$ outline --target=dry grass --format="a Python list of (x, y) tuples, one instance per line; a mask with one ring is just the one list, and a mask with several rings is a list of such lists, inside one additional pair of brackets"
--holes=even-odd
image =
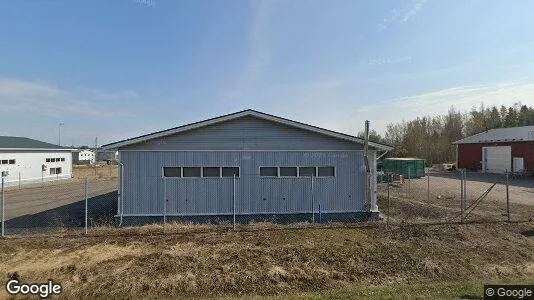
[(118, 169), (119, 171), (118, 165), (104, 165), (101, 164), (97, 165), (73, 165), (73, 178), (79, 179), (83, 179), (87, 178), (92, 179), (103, 179), (118, 178)]
[(434, 295), (440, 295), (445, 289), (450, 297), (458, 297), (473, 290), (473, 285), (463, 288), (457, 286), (469, 282), (528, 280), (534, 276), (534, 240), (521, 233), (534, 231), (534, 224), (481, 224), (422, 226), (398, 226), (387, 229), (383, 226), (346, 226), (341, 223), (311, 229), (309, 224), (296, 224), (288, 227), (263, 223), (244, 227), (234, 232), (229, 225), (215, 226), (184, 224), (167, 224), (163, 235), (163, 225), (153, 225), (120, 229), (101, 227), (84, 237), (72, 235), (16, 237), (0, 240), (0, 269), (6, 279), (16, 271), (24, 282), (41, 282), (51, 278), (63, 284), (65, 293), (60, 298), (147, 298), (234, 297), (248, 298), (255, 295), (300, 298), (350, 298), (355, 295), (373, 299), (395, 295), (395, 287), (407, 296), (429, 290), (407, 288), (415, 284), (421, 286), (451, 283), (441, 288), (435, 287)]

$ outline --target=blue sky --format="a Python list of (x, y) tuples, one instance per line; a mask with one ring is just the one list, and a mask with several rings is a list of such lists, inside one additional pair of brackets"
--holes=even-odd
[(534, 17), (534, 1), (440, 0), (332, 0), (95, 0), (89, 1), (26, 0), (22, 1), (1, 1), (0, 7), (0, 135), (25, 136), (51, 142), (58, 142), (58, 123), (62, 122), (62, 144), (92, 145), (96, 136), (102, 144), (249, 108), (351, 134), (361, 131), (365, 119), (369, 119), (373, 128), (383, 133), (387, 123), (428, 115), (443, 114), (452, 106), (465, 111), (482, 103), (486, 105), (511, 105), (516, 101), (534, 106)]

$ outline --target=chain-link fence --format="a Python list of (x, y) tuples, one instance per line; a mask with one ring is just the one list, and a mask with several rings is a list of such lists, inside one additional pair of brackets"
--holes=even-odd
[[(532, 177), (517, 177), (510, 174), (487, 174), (462, 170), (450, 171), (440, 171), (427, 169), (423, 177), (416, 178), (406, 177), (392, 173), (377, 175), (377, 194), (379, 210), (384, 222), (393, 224), (414, 223), (422, 224), (429, 223), (518, 221), (530, 221), (534, 216), (534, 181)], [(115, 216), (120, 216), (118, 197), (118, 166), (104, 166), (102, 167), (80, 167), (75, 170), (73, 178), (27, 184), (4, 186), (1, 200), (2, 208), (3, 231), (4, 235), (27, 233), (55, 233), (65, 231), (84, 232), (86, 225), (89, 231), (94, 226), (115, 225)], [(276, 223), (304, 222), (314, 224), (322, 223), (322, 212), (327, 204), (323, 200), (328, 198), (321, 186), (310, 177), (308, 194), (300, 196), (310, 200), (301, 207), (292, 207), (290, 201), (286, 201), (283, 195), (272, 195), (288, 205), (284, 214), (277, 214), (266, 220), (236, 220), (240, 223), (252, 221), (266, 221)], [(198, 208), (198, 201), (189, 201), (188, 193), (200, 198), (213, 199), (214, 195), (199, 194), (199, 189), (188, 190), (177, 185), (178, 181), (165, 182), (164, 194), (158, 202), (165, 211), (163, 218), (157, 217), (155, 222), (188, 222), (187, 218), (172, 217), (173, 212), (179, 211), (195, 213)], [(232, 178), (228, 178), (227, 194), (225, 198), (229, 202), (217, 208), (217, 213), (221, 215), (220, 223), (233, 224), (236, 203), (233, 195), (242, 195), (241, 186)], [(254, 209), (268, 211), (269, 199), (264, 199), (259, 205), (267, 205)], [(182, 190), (183, 197), (177, 198), (177, 189)], [(301, 214), (305, 209), (309, 209), (310, 214)], [(292, 191), (288, 186), (287, 194)]]
[(534, 181), (530, 178), (520, 178), (507, 174), (489, 174), (462, 170), (450, 171), (436, 171), (428, 168), (422, 178), (407, 178), (401, 175), (391, 174), (380, 175), (378, 179), (378, 200), (381, 213), (387, 221), (394, 223), (426, 223), (449, 222), (481, 222), (504, 221), (528, 221), (534, 217), (534, 208), (532, 204), (534, 197)]
[(1, 200), (3, 231), (3, 235), (26, 233), (53, 233), (69, 231), (84, 231), (94, 226), (114, 224), (114, 217), (117, 213), (117, 203), (118, 199), (117, 188), (116, 166), (96, 166), (80, 168), (84, 170), (75, 170), (72, 178), (18, 184), (14, 185), (3, 184)]

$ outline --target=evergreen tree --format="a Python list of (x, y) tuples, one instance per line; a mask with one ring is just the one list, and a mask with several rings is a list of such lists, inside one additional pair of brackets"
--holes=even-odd
[(530, 117), (530, 113), (529, 109), (526, 105), (522, 105), (520, 108), (518, 116), (518, 126), (525, 126), (529, 125), (530, 121), (529, 119)]
[(518, 119), (516, 110), (512, 107), (510, 107), (504, 120), (504, 127), (516, 127), (518, 122)]
[(395, 148), (389, 155), (396, 157), (414, 157), (425, 158), (430, 164), (434, 163), (453, 162), (455, 158), (455, 148), (451, 143), (464, 137), (495, 128), (523, 126), (528, 125), (534, 125), (534, 107), (530, 107), (517, 103), (507, 109), (506, 106), (486, 108), (482, 105), (478, 108), (473, 108), (469, 113), (463, 113), (451, 108), (446, 115), (434, 117), (419, 117), (414, 120), (388, 124), (384, 138), (371, 130), (370, 139), (380, 140), (385, 143), (391, 145)]
[(488, 115), (488, 129), (493, 129), (502, 127), (501, 115), (499, 112), (499, 111), (496, 106), (493, 106), (490, 111)]

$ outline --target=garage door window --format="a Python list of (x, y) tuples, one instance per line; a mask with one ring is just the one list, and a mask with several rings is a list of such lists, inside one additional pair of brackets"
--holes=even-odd
[(277, 177), (278, 175), (278, 168), (276, 167), (260, 167), (260, 176), (265, 177)]
[(299, 176), (302, 177), (309, 177), (316, 176), (316, 168), (314, 167), (299, 167)]
[(164, 177), (172, 177), (177, 178), (182, 177), (181, 172), (181, 167), (164, 167)]
[(234, 174), (237, 179), (239, 176), (239, 167), (222, 167), (222, 177), (234, 177)]
[(318, 176), (321, 177), (330, 177), (335, 176), (335, 168), (333, 167), (318, 167)]
[(297, 177), (297, 167), (280, 167), (280, 176), (283, 177)]
[(219, 167), (204, 167), (203, 170), (203, 177), (221, 177), (220, 171), (221, 171)]
[(199, 167), (184, 167), (183, 170), (183, 177), (186, 178), (194, 178), (201, 177), (201, 168)]

